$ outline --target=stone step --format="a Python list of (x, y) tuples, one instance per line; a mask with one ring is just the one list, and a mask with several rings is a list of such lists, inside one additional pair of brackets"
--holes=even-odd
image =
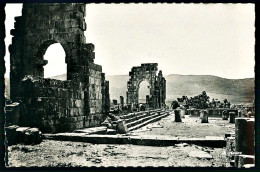
[(162, 113), (164, 114), (160, 114), (158, 117), (158, 115), (154, 118), (149, 118), (148, 120), (144, 121), (143, 122), (139, 124), (128, 128), (129, 131), (132, 131), (140, 128), (150, 123), (155, 122), (161, 119), (162, 118), (163, 118), (169, 115), (168, 113)]
[(144, 111), (132, 113), (130, 113), (126, 115), (119, 116), (120, 118), (125, 120), (128, 119), (132, 118), (136, 116), (142, 115), (144, 113), (148, 113), (149, 112), (151, 115), (151, 113), (155, 113), (158, 111), (156, 110), (149, 110), (151, 111)]
[(144, 113), (141, 115), (135, 116), (131, 118), (125, 119), (126, 124), (127, 123), (130, 123), (134, 121), (145, 117), (148, 116), (155, 114), (156, 113), (149, 114), (151, 113)]
[(135, 116), (135, 113), (130, 113), (126, 115), (119, 116), (120, 118), (125, 120), (126, 119), (127, 119), (131, 118)]
[(44, 138), (47, 139), (53, 140), (72, 141), (84, 142), (88, 143), (101, 144), (131, 144), (135, 145), (156, 146), (172, 146), (176, 144), (183, 143), (194, 144), (202, 146), (207, 146), (217, 148), (221, 148), (225, 147), (226, 143), (226, 142), (224, 138), (214, 139), (215, 140), (204, 138), (186, 138), (169, 136), (155, 135), (132, 136), (126, 135), (87, 135), (83, 133), (61, 133), (57, 134), (44, 134)]
[(93, 134), (106, 134), (107, 130), (107, 127), (103, 126), (99, 127), (95, 127), (89, 128), (79, 129), (72, 132), (76, 133), (80, 133)]
[(147, 116), (134, 121), (129, 123), (127, 123), (127, 127), (130, 128), (128, 127), (133, 127), (134, 126), (144, 122), (145, 121), (149, 120), (156, 117), (160, 115), (159, 113), (155, 113), (157, 114)]

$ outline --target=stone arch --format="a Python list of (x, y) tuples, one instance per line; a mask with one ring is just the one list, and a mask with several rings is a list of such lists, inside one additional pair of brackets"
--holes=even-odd
[[(105, 80), (105, 74), (101, 72), (103, 67), (94, 63), (95, 56), (94, 45), (90, 43), (87, 44), (84, 34), (86, 27), (85, 17), (86, 11), (84, 3), (23, 3), (22, 16), (15, 17), (15, 29), (10, 30), (13, 36), (12, 43), (9, 47), (10, 55), (10, 73), (11, 97), (12, 101), (22, 101), (24, 106), (23, 116), (21, 121), (24, 126), (34, 127), (41, 126), (43, 130), (48, 132), (73, 131), (76, 129), (86, 127), (99, 126), (105, 118), (104, 114), (108, 114), (110, 109), (109, 86), (109, 82)], [(49, 78), (43, 78), (43, 66), (48, 62), (44, 60), (44, 55), (48, 47), (55, 43), (59, 43), (63, 48), (66, 54), (65, 61), (67, 65), (67, 80), (63, 81)], [(49, 117), (43, 119), (44, 115)], [(43, 103), (34, 103), (38, 101)], [(25, 120), (29, 118), (33, 120)]]
[[(145, 79), (144, 80), (140, 80), (139, 84), (138, 85), (138, 103), (146, 103), (146, 98), (147, 94), (149, 97), (151, 94), (150, 92), (152, 91), (149, 89), (151, 86), (149, 82), (149, 80)], [(143, 91), (144, 91), (144, 92), (140, 92)], [(143, 93), (145, 92), (145, 94)]]
[[(65, 53), (65, 58), (64, 60), (66, 64), (70, 58), (71, 54), (71, 51), (66, 43), (63, 39), (59, 39), (59, 41), (53, 39), (51, 40), (47, 40), (43, 42), (38, 46), (34, 49), (36, 49), (35, 55), (34, 53), (35, 65), (35, 75), (38, 76), (44, 77), (44, 66), (47, 65), (48, 61), (44, 59), (44, 56), (48, 48), (52, 45), (56, 43), (59, 43), (63, 49)], [(65, 73), (68, 73), (68, 69), (67, 72)]]
[(9, 47), (10, 55), (10, 65), (11, 99), (15, 100), (19, 95), (21, 84), (21, 80), (27, 75), (38, 76), (43, 77), (43, 67), (46, 63), (42, 57), (48, 47), (52, 44), (57, 42), (61, 44), (66, 54), (65, 62), (67, 63), (67, 79), (72, 80), (77, 79), (82, 81), (83, 79), (79, 77), (84, 71), (84, 65), (81, 60), (87, 61), (89, 55), (82, 51), (82, 47), (86, 46), (86, 42), (84, 32), (86, 30), (85, 13), (85, 3), (29, 3), (27, 4), (23, 4), (22, 16), (15, 17), (15, 29), (11, 29), (11, 35), (13, 35), (12, 43)]
[(165, 93), (165, 88), (166, 90), (165, 84), (165, 80), (163, 76), (162, 77), (162, 72), (160, 71), (158, 76), (157, 77), (158, 65), (157, 63), (147, 63), (145, 64), (141, 64), (141, 66), (133, 67), (129, 73), (130, 78), (127, 84), (127, 90), (128, 88), (127, 95), (127, 103), (130, 104), (138, 104), (138, 97), (139, 85), (142, 81), (147, 80), (150, 85), (149, 106), (155, 108), (161, 107), (161, 106), (165, 104)]

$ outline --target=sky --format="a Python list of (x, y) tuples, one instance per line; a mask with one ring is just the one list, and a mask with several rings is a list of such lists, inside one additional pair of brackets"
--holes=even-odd
[[(87, 29), (85, 32), (87, 43), (93, 43), (95, 46), (95, 63), (102, 65), (103, 71), (107, 75), (127, 75), (133, 66), (139, 66), (143, 63), (158, 63), (158, 68), (162, 71), (164, 75), (174, 74), (191, 75), (213, 75), (225, 78), (233, 79), (250, 78), (254, 77), (254, 71), (255, 59), (254, 49), (255, 39), (254, 35), (255, 29), (254, 25), (255, 19), (254, 4), (166, 4), (86, 4), (86, 17)], [(54, 44), (47, 49), (45, 59), (49, 60), (48, 65), (44, 68), (47, 76), (62, 74), (66, 72), (65, 54), (60, 44)], [(21, 16), (21, 4), (7, 4), (6, 9), (6, 47), (11, 43), (10, 29), (14, 28), (14, 16)], [(6, 57), (7, 77), (10, 67), (9, 52), (7, 51)]]

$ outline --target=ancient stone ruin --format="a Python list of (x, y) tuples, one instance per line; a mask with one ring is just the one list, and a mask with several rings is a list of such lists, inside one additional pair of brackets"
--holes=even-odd
[(141, 66), (135, 67), (133, 67), (129, 73), (130, 79), (127, 84), (127, 86), (128, 90), (126, 94), (127, 96), (127, 104), (138, 104), (139, 88), (140, 83), (145, 80), (149, 82), (150, 95), (146, 95), (146, 103), (148, 107), (155, 108), (160, 108), (165, 106), (166, 92), (166, 81), (162, 74), (162, 73), (161, 69), (158, 74), (159, 75), (156, 74), (158, 70), (158, 64), (156, 63), (148, 63), (144, 64), (141, 64)]
[[(104, 120), (105, 114), (109, 112), (110, 105), (109, 92), (109, 82), (105, 80), (105, 74), (101, 72), (103, 67), (94, 63), (95, 53), (93, 44), (86, 44), (86, 39), (84, 35), (86, 29), (85, 16), (86, 14), (85, 3), (26, 3), (23, 7), (21, 16), (15, 18), (15, 29), (10, 31), (13, 36), (12, 43), (9, 48), (11, 61), (11, 68), (10, 75), (11, 89), (10, 87), (12, 101), (20, 102), (21, 108), (21, 113), (19, 119), (19, 126), (39, 127), (44, 132), (49, 132), (72, 131), (79, 128), (97, 126)], [(62, 81), (54, 79), (43, 78), (44, 70), (43, 66), (49, 64), (43, 57), (48, 47), (55, 43), (60, 43), (64, 49), (66, 56), (65, 61), (67, 65), (67, 81)]]

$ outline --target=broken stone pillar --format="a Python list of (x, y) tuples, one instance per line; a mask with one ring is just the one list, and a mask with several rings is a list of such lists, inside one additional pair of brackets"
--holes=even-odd
[(251, 155), (239, 155), (238, 158), (238, 168), (241, 168), (242, 167), (246, 164), (254, 164), (255, 162), (255, 156)]
[(206, 110), (202, 110), (200, 111), (201, 123), (208, 123), (208, 112)]
[(117, 105), (117, 100), (115, 98), (113, 101), (114, 106), (115, 105)]
[(181, 118), (185, 118), (185, 111), (186, 110), (182, 109), (181, 108), (180, 113)]
[(226, 140), (226, 155), (231, 161), (233, 158), (234, 157), (230, 154), (235, 151), (235, 137), (231, 136), (232, 137), (227, 137)]
[(242, 117), (242, 111), (240, 110), (238, 110), (238, 117)]
[(146, 96), (146, 103), (148, 106), (149, 102), (149, 97), (151, 96), (147, 95)]
[(226, 110), (225, 109), (222, 113), (222, 120), (228, 120), (228, 111)]
[(175, 116), (175, 122), (182, 122), (180, 114), (180, 110), (174, 110)]
[(235, 123), (235, 119), (236, 113), (234, 112), (229, 112), (229, 123)]
[(120, 96), (120, 103), (122, 106), (123, 108), (124, 106), (124, 97), (122, 96)]
[(247, 155), (254, 155), (255, 150), (254, 147), (254, 126), (255, 122), (254, 118), (236, 118), (235, 121), (235, 144), (236, 152)]

